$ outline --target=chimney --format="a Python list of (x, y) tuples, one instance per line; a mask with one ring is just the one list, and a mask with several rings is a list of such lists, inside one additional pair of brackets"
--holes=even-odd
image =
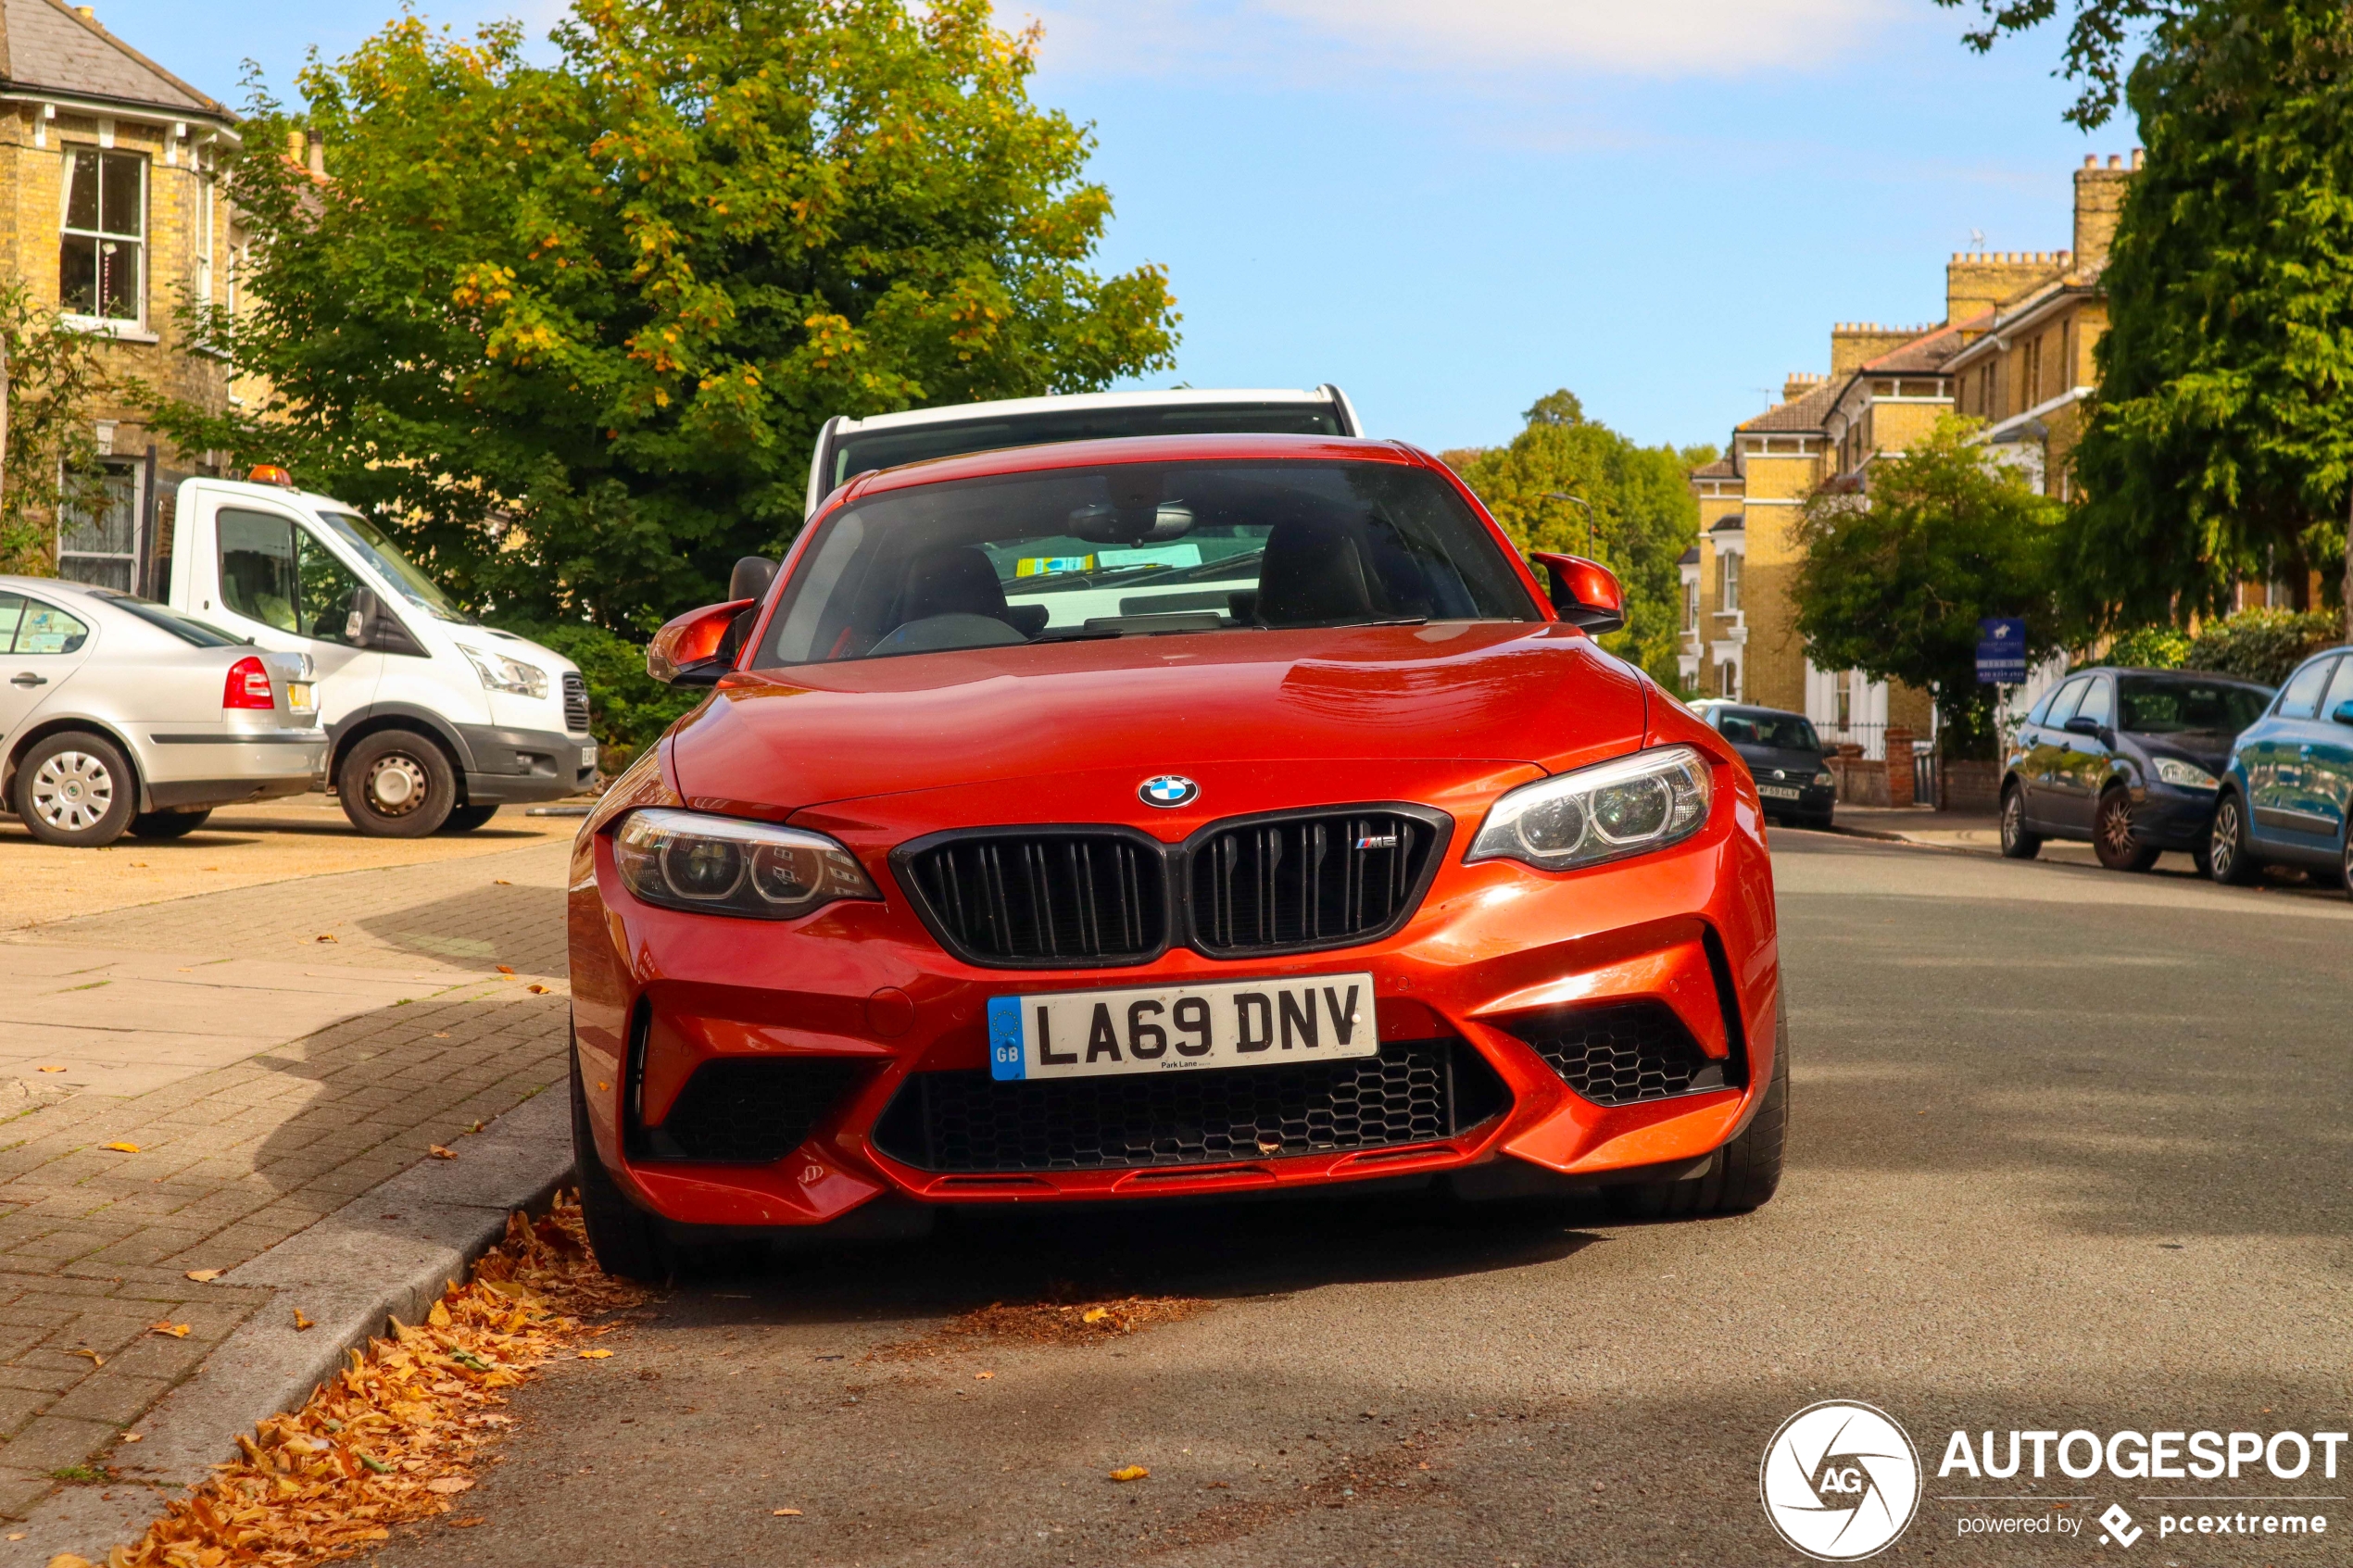
[(2110, 155), (2103, 167), (2095, 155), (2086, 155), (2082, 168), (2074, 172), (2074, 253), (2077, 265), (2083, 271), (2095, 274), (2104, 268), (2118, 223), (2128, 182), (2142, 164), (2142, 150), (2134, 149), (2129, 169), (2121, 157)]
[(314, 178), (323, 181), (327, 177), (324, 166), (323, 137), (314, 132), (309, 135), (308, 162), (309, 171)]
[(1888, 325), (1873, 322), (1845, 322), (1835, 324), (1831, 337), (1831, 375), (1836, 376), (1844, 374), (1931, 331), (1933, 327)]
[(306, 134), (299, 131), (289, 131), (286, 134), (286, 156), (290, 161), (299, 164), (304, 160), (307, 139)]

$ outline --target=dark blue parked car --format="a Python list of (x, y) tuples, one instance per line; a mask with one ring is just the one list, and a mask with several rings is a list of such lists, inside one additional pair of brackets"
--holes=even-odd
[(2001, 846), (2005, 856), (2032, 859), (2046, 838), (2089, 840), (2102, 863), (2114, 870), (2145, 871), (2167, 849), (2191, 852), (2205, 866), (2220, 784), (2234, 735), (2259, 717), (2272, 691), (2265, 685), (2206, 672), (2102, 667), (2071, 674), (2035, 706), (2006, 762), (2000, 806)]
[(2267, 863), (2296, 867), (2353, 890), (2353, 847), (2346, 834), (2348, 797), (2353, 797), (2353, 651), (2339, 647), (2310, 658), (2291, 675), (2265, 713), (2236, 738), (2211, 827), (2208, 870), (2215, 882), (2233, 884), (2249, 882)]

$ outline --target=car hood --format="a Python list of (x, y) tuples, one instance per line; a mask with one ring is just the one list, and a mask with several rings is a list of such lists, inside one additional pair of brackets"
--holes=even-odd
[[(672, 784), (687, 802), (713, 809), (788, 811), (834, 801), (964, 785), (1025, 802), (1032, 820), (1105, 821), (1100, 788), (1072, 793), (1074, 780), (1113, 781), (1132, 817), (1140, 783), (1162, 772), (1197, 777), (1208, 800), (1213, 773), (1256, 783), (1226, 797), (1224, 811), (1288, 780), (1302, 799), (1388, 799), (1430, 773), (1428, 764), (1522, 764), (1554, 771), (1637, 748), (1646, 730), (1646, 686), (1639, 675), (1575, 630), (1554, 623), (1443, 623), (1418, 627), (1224, 633), (981, 649), (733, 674), (667, 744)], [(1295, 765), (1348, 764), (1303, 776)]]
[(2227, 770), (2235, 734), (2208, 732), (2177, 732), (2157, 734), (2125, 732), (2131, 741), (2151, 758), (2170, 756), (2188, 760), (2218, 777)]
[(1825, 766), (1819, 752), (1747, 745), (1735, 745), (1734, 748), (1748, 765), (1754, 777), (1769, 780), (1778, 770), (1793, 779), (1809, 780)]

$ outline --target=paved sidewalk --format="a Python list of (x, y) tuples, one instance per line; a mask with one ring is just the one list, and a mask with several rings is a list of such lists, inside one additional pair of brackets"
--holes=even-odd
[[(554, 837), (507, 853), (272, 884), (121, 909), (14, 933), (0, 945), (0, 1085), (20, 1078), (39, 1093), (72, 1092), (0, 1124), (0, 1513), (21, 1517), (69, 1472), (102, 1458), (156, 1401), (257, 1311), (297, 1307), (275, 1291), (189, 1281), (187, 1272), (234, 1269), (444, 1146), (466, 1159), (465, 1135), (560, 1078), (566, 1012), (560, 908), (568, 843)], [(187, 1326), (185, 1337), (154, 1331), (157, 1323)]]

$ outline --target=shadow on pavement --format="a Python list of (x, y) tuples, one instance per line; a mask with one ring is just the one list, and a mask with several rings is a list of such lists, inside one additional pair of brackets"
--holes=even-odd
[(523, 974), (564, 974), (567, 971), (564, 895), (560, 887), (492, 884), (439, 900), (369, 916), (358, 922), (359, 928), (393, 947), (448, 965), (485, 972), (496, 972), (502, 965)]

